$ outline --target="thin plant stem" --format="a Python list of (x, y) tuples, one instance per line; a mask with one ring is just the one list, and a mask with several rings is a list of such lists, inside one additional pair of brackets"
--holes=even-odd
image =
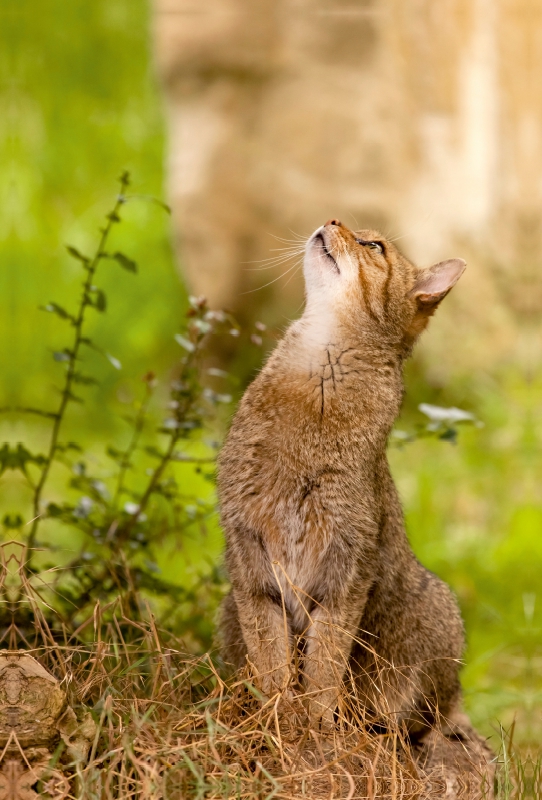
[[(117, 536), (118, 541), (124, 540), (129, 534), (148, 504), (164, 471), (173, 458), (175, 448), (183, 433), (178, 426), (172, 430), (168, 445), (153, 473), (138, 505), (138, 510), (130, 519), (126, 525)], [(178, 423), (186, 419), (189, 410), (195, 399), (192, 392), (188, 392), (182, 399), (175, 411), (175, 418)], [(198, 347), (204, 338), (204, 334), (197, 334), (197, 340), (194, 346), (194, 351), (186, 356), (183, 366), (183, 375), (187, 376), (194, 367), (199, 354)]]
[(59, 435), (68, 403), (73, 398), (72, 391), (76, 370), (78, 356), (81, 345), (85, 343), (83, 332), (86, 310), (89, 305), (93, 305), (90, 299), (90, 295), (94, 276), (100, 261), (106, 256), (105, 247), (113, 225), (119, 221), (118, 213), (125, 200), (124, 193), (129, 183), (128, 173), (123, 173), (120, 178), (121, 189), (111, 212), (106, 215), (106, 224), (101, 230), (101, 234), (97, 248), (93, 258), (85, 267), (87, 271), (87, 277), (83, 284), (83, 291), (77, 317), (73, 320), (74, 334), (73, 345), (69, 352), (69, 357), (64, 384), (61, 394), (61, 400), (57, 411), (54, 415), (54, 421), (47, 456), (38, 482), (35, 489), (33, 501), (33, 512), (34, 520), (28, 538), (28, 549), (34, 548), (41, 518), (40, 507), (43, 490), (49, 476), (50, 470), (57, 452)]
[(146, 390), (145, 397), (137, 414), (134, 424), (134, 429), (129, 443), (120, 460), (120, 466), (117, 485), (112, 503), (113, 507), (117, 509), (119, 500), (124, 488), (124, 482), (126, 477), (126, 473), (131, 463), (131, 458), (139, 442), (143, 430), (148, 409), (152, 394), (152, 381), (148, 380), (146, 384)]

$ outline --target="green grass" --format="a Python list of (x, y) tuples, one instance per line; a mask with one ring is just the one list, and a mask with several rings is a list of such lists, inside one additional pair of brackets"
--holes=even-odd
[[(392, 466), (404, 504), (410, 539), (420, 560), (452, 585), (461, 604), (466, 626), (468, 644), (463, 679), (467, 707), (478, 727), (498, 741), (498, 721), (508, 728), (516, 717), (515, 741), (524, 743), (541, 741), (542, 684), (540, 680), (542, 612), (537, 594), (542, 558), (542, 542), (537, 534), (542, 528), (542, 506), (535, 493), (535, 468), (538, 443), (532, 404), (537, 387), (528, 385), (520, 376), (510, 373), (494, 377), (490, 392), (471, 383), (470, 407), (484, 423), (484, 427), (463, 429), (457, 446), (431, 440), (419, 441), (391, 453)], [(407, 415), (420, 386), (412, 386), (413, 399), (407, 395)], [(442, 398), (449, 403), (456, 398)]]
[[(4, 19), (0, 30), (3, 71), (2, 81), (3, 133), (0, 152), (2, 209), (0, 291), (7, 308), (0, 316), (3, 374), (0, 390), (0, 407), (57, 403), (51, 387), (60, 383), (61, 367), (52, 361), (52, 351), (65, 343), (65, 331), (55, 316), (37, 310), (50, 299), (70, 307), (77, 296), (81, 269), (64, 251), (68, 242), (86, 251), (110, 201), (116, 177), (123, 168), (132, 172), (135, 194), (162, 196), (164, 135), (159, 96), (149, 57), (147, 4), (141, 0), (95, 0), (91, 3), (23, 0)], [(496, 374), (467, 376), (456, 385), (439, 389), (428, 384), (419, 366), (410, 368), (404, 426), (414, 425), (418, 401), (469, 407), (484, 423), (484, 428), (464, 430), (457, 445), (421, 440), (391, 453), (393, 470), (403, 499), (410, 538), (421, 561), (451, 583), (459, 598), (466, 623), (468, 645), (464, 675), (466, 703), (476, 725), (497, 739), (498, 720), (508, 727), (516, 717), (515, 741), (524, 745), (542, 740), (540, 667), (542, 658), (540, 597), (536, 598), (542, 565), (542, 507), (535, 469), (542, 436), (533, 403), (537, 389), (511, 368)], [(169, 218), (158, 206), (142, 201), (128, 204), (113, 246), (138, 260), (140, 274), (133, 276), (112, 265), (102, 269), (100, 281), (108, 297), (109, 313), (92, 318), (91, 335), (124, 365), (119, 372), (97, 354), (89, 355), (86, 370), (101, 377), (100, 386), (87, 390), (88, 404), (70, 408), (65, 437), (83, 442), (98, 460), (105, 445), (129, 435), (119, 415), (140, 391), (140, 376), (150, 369), (167, 379), (180, 352), (173, 338), (186, 305), (186, 295), (175, 268), (170, 245)], [(173, 542), (165, 547), (160, 565), (168, 577), (188, 581), (221, 556), (221, 538), (215, 521), (201, 558), (201, 546), (194, 533), (172, 557)], [(39, 450), (47, 435), (47, 424), (18, 415), (2, 415), (2, 439), (28, 441)], [(28, 495), (19, 483), (2, 484), (2, 513), (13, 510), (29, 517)], [(71, 533), (52, 528), (62, 547), (71, 547)], [(209, 491), (209, 487), (189, 478), (194, 491)]]

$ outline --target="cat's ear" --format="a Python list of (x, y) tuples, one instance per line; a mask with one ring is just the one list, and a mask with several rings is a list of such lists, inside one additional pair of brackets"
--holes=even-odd
[(466, 262), (462, 259), (450, 259), (439, 263), (420, 271), (416, 279), (416, 283), (407, 295), (416, 301), (416, 313), (407, 332), (407, 338), (412, 344), (426, 326), (430, 318), (442, 300), (459, 280), (466, 267)]

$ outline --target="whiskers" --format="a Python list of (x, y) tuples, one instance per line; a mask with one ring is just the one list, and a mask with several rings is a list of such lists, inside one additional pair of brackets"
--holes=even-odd
[(278, 254), (264, 259), (256, 260), (244, 263), (251, 264), (260, 264), (263, 266), (249, 267), (245, 267), (246, 271), (258, 271), (271, 269), (289, 260), (294, 257), (303, 255), (305, 251), (305, 248), (298, 245), (279, 248), (275, 248), (270, 251)]
[[(275, 278), (264, 284), (248, 291), (242, 292), (243, 295), (253, 293), (265, 288), (284, 278), (286, 275), (290, 274), (290, 277), (283, 286), (287, 286), (288, 284), (301, 268), (303, 263), (303, 258), (299, 256), (292, 265)], [(271, 266), (277, 266), (276, 264)]]
[[(297, 238), (293, 240), (282, 239), (281, 237), (273, 237), (279, 241), (285, 243), (284, 247), (273, 248), (271, 251), (277, 254), (264, 259), (248, 262), (248, 264), (256, 264), (259, 266), (245, 267), (245, 270), (253, 272), (268, 270), (276, 270), (283, 266), (288, 267), (281, 274), (264, 284), (255, 288), (241, 293), (244, 295), (256, 292), (273, 284), (288, 275), (290, 276), (284, 285), (287, 286), (301, 268), (305, 251), (306, 238), (294, 234)], [(289, 263), (293, 260), (292, 264)]]
[(290, 229), (290, 233), (292, 234), (293, 239), (287, 239), (273, 234), (269, 234), (276, 240), (288, 244), (293, 244), (301, 242), (305, 244), (310, 237), (310, 235), (300, 234)]

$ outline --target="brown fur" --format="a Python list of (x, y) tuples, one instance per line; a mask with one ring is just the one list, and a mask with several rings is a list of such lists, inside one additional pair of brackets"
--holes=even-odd
[(311, 695), (311, 716), (330, 726), (345, 674), (354, 684), (371, 715), (393, 714), (415, 735), (441, 715), (450, 715), (459, 699), (458, 669), (463, 647), (463, 629), (456, 602), (448, 587), (416, 561), (405, 534), (402, 511), (386, 458), (387, 439), (400, 408), (403, 391), (403, 363), (437, 305), (459, 278), (465, 265), (456, 259), (419, 271), (376, 231), (352, 232), (333, 219), (309, 238), (305, 256), (306, 308), (302, 318), (292, 324), (262, 370), (243, 397), (219, 459), (219, 487), (222, 521), (226, 535), (226, 560), (233, 588), (224, 604), (221, 624), (225, 659), (238, 668), (249, 659), (266, 694), (300, 680)]

